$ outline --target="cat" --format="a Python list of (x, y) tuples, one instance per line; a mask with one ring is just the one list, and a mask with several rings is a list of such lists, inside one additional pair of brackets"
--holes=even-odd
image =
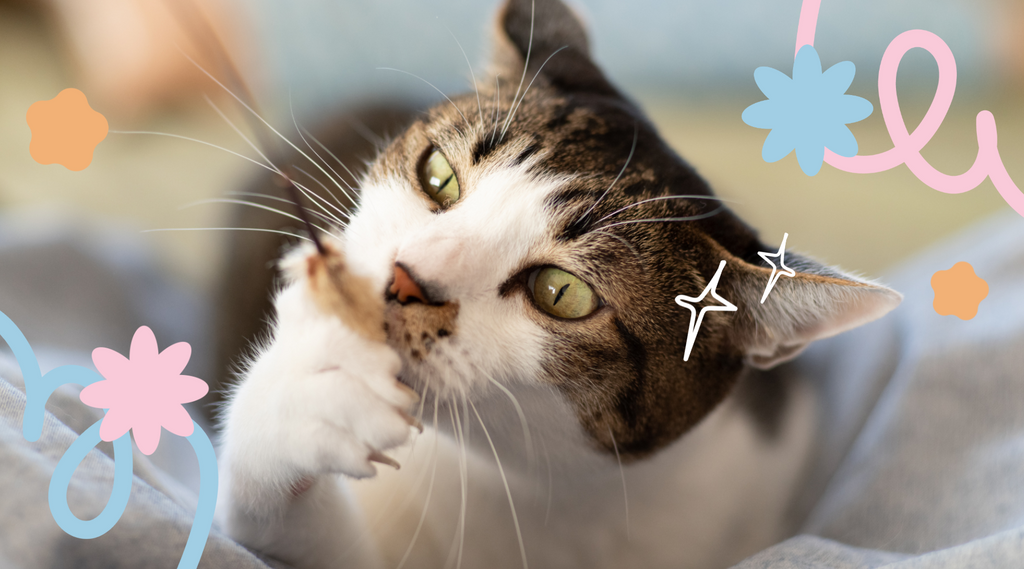
[[(775, 271), (757, 253), (774, 251), (714, 196), (708, 184), (665, 144), (637, 106), (609, 82), (590, 57), (586, 33), (578, 17), (559, 0), (508, 0), (498, 13), (491, 67), (477, 90), (439, 103), (386, 143), (359, 182), (359, 202), (347, 224), (319, 237), (323, 251), (309, 244), (293, 248), (279, 261), (285, 284), (274, 298), (275, 322), (230, 393), (223, 415), (220, 516), (228, 533), (243, 544), (296, 567), (723, 567), (786, 537), (795, 527), (793, 506), (815, 429), (814, 401), (805, 385), (760, 373), (794, 357), (810, 343), (881, 317), (900, 303), (900, 294), (786, 251), (784, 260), (797, 274), (779, 278), (762, 304), (764, 289)], [(704, 310), (695, 330), (681, 294), (696, 308), (733, 305), (736, 310)]]

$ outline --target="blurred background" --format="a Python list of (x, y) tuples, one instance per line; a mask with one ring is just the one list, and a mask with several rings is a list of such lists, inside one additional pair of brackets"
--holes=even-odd
[[(163, 0), (0, 0), (0, 204), (7, 233), (24, 234), (59, 226), (132, 235), (133, 245), (151, 248), (153, 261), (183, 288), (202, 296), (211, 289), (224, 258), (223, 231), (142, 232), (154, 229), (223, 227), (231, 205), (190, 203), (239, 190), (260, 171), (253, 164), (208, 145), (157, 135), (111, 133), (96, 151), (92, 165), (80, 173), (36, 163), (29, 155), (28, 107), (71, 86), (81, 89), (114, 130), (163, 132), (198, 139), (251, 157), (255, 154), (206, 101), (207, 96), (246, 132), (248, 128), (236, 105), (194, 67), (186, 53), (202, 64), (211, 61), (190, 42), (196, 31), (183, 30)], [(945, 195), (923, 185), (904, 166), (882, 174), (853, 175), (825, 166), (816, 177), (803, 175), (793, 154), (774, 165), (761, 161), (761, 147), (767, 132), (746, 126), (739, 117), (745, 107), (764, 98), (752, 80), (755, 67), (771, 66), (790, 74), (800, 0), (633, 0), (578, 0), (575, 4), (588, 22), (595, 57), (612, 79), (641, 103), (666, 137), (771, 244), (788, 232), (790, 247), (855, 272), (875, 277), (924, 246), (997, 210), (1008, 209), (989, 182), (964, 195)], [(472, 87), (462, 49), (481, 77), (498, 0), (212, 0), (181, 3), (203, 11), (247, 77), (270, 123), (291, 131), (291, 111), (302, 125), (315, 125), (345, 105), (382, 98), (412, 98), (427, 106), (441, 97), (428, 85), (405, 74), (376, 69), (388, 67), (409, 71), (452, 94)], [(999, 148), (1012, 178), (1024, 185), (1024, 4), (1018, 0), (823, 0), (815, 42), (825, 66), (852, 59), (858, 72), (849, 92), (872, 100), (876, 112), (853, 128), (863, 155), (892, 147), (877, 107), (877, 68), (885, 47), (898, 33), (918, 27), (935, 32), (949, 44), (958, 62), (957, 94), (945, 123), (923, 154), (940, 170), (954, 175), (965, 171), (976, 157), (975, 116), (982, 108), (993, 111), (999, 130)], [(935, 63), (924, 50), (913, 50), (900, 64), (900, 100), (910, 129), (920, 120), (932, 98), (937, 75)]]

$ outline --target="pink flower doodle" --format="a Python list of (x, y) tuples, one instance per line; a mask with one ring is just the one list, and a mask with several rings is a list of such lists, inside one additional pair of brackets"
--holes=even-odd
[(104, 379), (84, 388), (79, 396), (82, 402), (91, 407), (109, 409), (102, 421), (99, 437), (104, 441), (114, 441), (131, 429), (140, 451), (148, 456), (158, 447), (162, 427), (176, 435), (187, 437), (193, 433), (194, 423), (182, 404), (195, 401), (206, 395), (209, 389), (206, 382), (196, 377), (181, 375), (191, 356), (191, 346), (185, 342), (176, 343), (159, 353), (155, 336), (150, 328), (143, 326), (134, 333), (128, 358), (111, 349), (98, 348), (93, 351), (92, 360)]

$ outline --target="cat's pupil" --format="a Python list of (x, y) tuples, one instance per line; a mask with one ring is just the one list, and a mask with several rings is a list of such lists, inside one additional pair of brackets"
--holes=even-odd
[(571, 284), (565, 284), (559, 289), (555, 299), (553, 303), (553, 305), (557, 305), (558, 303), (562, 298), (567, 288), (568, 289), (570, 285)]
[(445, 208), (456, 202), (460, 196), (460, 187), (454, 171), (444, 154), (439, 149), (433, 149), (421, 166), (420, 177), (424, 192), (435, 202)]
[(590, 314), (598, 307), (599, 301), (597, 296), (589, 286), (575, 275), (554, 267), (539, 268), (531, 275), (529, 284), (536, 306), (545, 312), (554, 316), (565, 319), (574, 319), (581, 318)]

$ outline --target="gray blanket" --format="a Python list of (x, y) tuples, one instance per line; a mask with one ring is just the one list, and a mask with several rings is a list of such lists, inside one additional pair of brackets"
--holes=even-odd
[[(826, 419), (814, 459), (808, 466), (804, 492), (794, 507), (805, 520), (800, 534), (741, 563), (740, 568), (939, 568), (1024, 566), (1024, 267), (1024, 219), (1008, 212), (906, 264), (887, 282), (906, 295), (905, 304), (883, 320), (813, 347), (806, 355), (778, 372), (806, 375), (818, 389)], [(75, 388), (62, 389), (51, 398), (41, 440), (28, 444), (20, 433), (25, 401), (18, 368), (0, 357), (0, 503), (0, 566), (27, 569), (58, 567), (175, 567), (185, 543), (195, 506), (194, 490), (165, 474), (165, 469), (189, 470), (174, 448), (159, 467), (141, 455), (135, 456), (135, 478), (128, 510), (112, 531), (95, 540), (79, 540), (64, 534), (52, 519), (45, 499), (53, 466), (76, 435), (97, 420), (99, 412), (78, 403)], [(182, 324), (180, 317), (197, 311), (132, 299), (147, 281), (135, 268), (106, 264), (102, 248), (76, 246), (43, 244), (79, 260), (78, 285), (112, 270), (119, 287), (101, 287), (79, 297), (82, 307), (120, 293), (117, 323), (106, 313), (88, 313), (96, 322), (83, 323), (70, 303), (55, 314), (49, 298), (32, 297), (31, 278), (41, 278), (17, 259), (39, 259), (38, 255), (23, 255), (26, 244), (0, 249), (0, 309), (14, 318), (37, 348), (60, 334), (40, 321), (65, 319), (82, 332), (40, 355), (43, 371), (62, 363), (88, 364), (87, 350), (100, 345), (125, 351), (135, 326), (175, 318), (182, 334), (199, 334), (202, 330)], [(967, 260), (991, 288), (973, 321), (937, 315), (932, 307), (931, 274)], [(75, 476), (69, 495), (70, 508), (81, 518), (100, 512), (109, 494), (114, 470), (109, 443), (94, 449)], [(199, 567), (267, 567), (266, 563), (214, 531)], [(11, 299), (10, 290), (21, 290), (30, 297)], [(163, 305), (164, 315), (146, 311)]]

